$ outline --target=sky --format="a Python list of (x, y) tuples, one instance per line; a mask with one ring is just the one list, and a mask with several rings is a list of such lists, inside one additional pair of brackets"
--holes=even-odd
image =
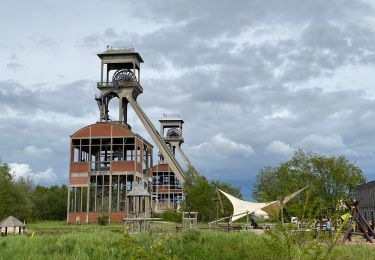
[[(246, 0), (230, 1), (162, 0), (55, 1), (51, 0), (9, 1), (0, 0), (3, 11), (0, 20), (0, 157), (7, 162), (16, 176), (31, 176), (36, 184), (46, 185), (68, 183), (70, 135), (79, 129), (98, 120), (99, 112), (94, 98), (97, 93), (96, 84), (100, 76), (100, 61), (96, 54), (104, 51), (107, 44), (116, 48), (134, 47), (145, 61), (141, 68), (141, 82), (144, 92), (137, 100), (157, 128), (162, 114), (179, 114), (185, 123), (183, 132), (185, 141), (182, 148), (199, 171), (209, 179), (227, 181), (239, 187), (248, 199), (259, 169), (269, 165), (274, 166), (291, 158), (297, 148), (328, 155), (344, 155), (359, 166), (368, 180), (375, 180), (375, 87), (375, 3), (369, 1), (347, 0)], [(151, 141), (149, 135), (131, 110), (129, 120), (133, 130)]]

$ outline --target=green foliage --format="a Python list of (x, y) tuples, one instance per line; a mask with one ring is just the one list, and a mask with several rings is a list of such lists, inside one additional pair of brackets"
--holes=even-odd
[(5, 163), (1, 163), (0, 166), (0, 219), (13, 215), (21, 220), (29, 220), (31, 214), (32, 208), (32, 204), (29, 198), (30, 192), (29, 185), (26, 181), (22, 180), (18, 182), (14, 182), (10, 172), (9, 166)]
[(97, 210), (97, 220), (99, 225), (104, 226), (108, 224), (109, 222), (109, 217), (108, 206), (105, 205), (108, 205), (109, 201), (108, 202), (108, 197), (104, 197), (103, 200), (103, 202)]
[(98, 223), (99, 225), (103, 226), (108, 225), (109, 221), (109, 218), (108, 213), (104, 212), (99, 212), (97, 217)]
[(260, 170), (257, 176), (257, 181), (253, 191), (253, 197), (262, 202), (277, 200), (292, 193), (305, 186), (309, 185), (308, 189), (292, 200), (285, 206), (285, 211), (286, 216), (298, 216), (301, 218), (317, 218), (326, 216), (330, 217), (338, 214), (337, 209), (337, 205), (341, 199), (347, 199), (352, 195), (357, 185), (366, 182), (361, 169), (355, 163), (351, 163), (343, 156), (338, 157), (332, 156), (328, 156), (312, 153), (306, 153), (301, 150), (297, 150), (291, 160), (281, 163), (277, 168), (267, 167)]
[(90, 224), (78, 226), (72, 225), (61, 222), (40, 222), (30, 226), (36, 233), (35, 237), (25, 236), (9, 236), (5, 238), (0, 238), (0, 259), (117, 259), (252, 259), (375, 259), (375, 252), (371, 246), (338, 246), (332, 247), (326, 234), (322, 233), (317, 239), (313, 239), (313, 234), (309, 232), (295, 232), (291, 226), (283, 227), (278, 225), (275, 230), (262, 235), (257, 235), (251, 232), (245, 232), (231, 233), (193, 229), (178, 233), (152, 231), (131, 236), (119, 232), (123, 226), (111, 224), (105, 227)]
[(170, 249), (169, 251), (165, 250), (164, 241), (160, 237), (156, 237), (155, 234), (150, 234), (150, 233), (143, 237), (141, 233), (140, 235), (141, 239), (137, 239), (126, 234), (122, 237), (118, 239), (118, 245), (121, 250), (131, 259), (147, 259), (151, 260), (155, 259), (162, 260), (177, 259), (176, 257), (170, 254)]
[(199, 221), (211, 221), (215, 219), (217, 212), (219, 218), (224, 216), (231, 215), (232, 207), (229, 201), (221, 199), (223, 206), (222, 208), (220, 201), (215, 201), (218, 197), (217, 189), (220, 189), (237, 197), (242, 199), (242, 195), (239, 188), (233, 187), (229, 184), (218, 181), (209, 181), (204, 177), (198, 174), (198, 172), (194, 168), (190, 168), (186, 173), (187, 179), (184, 185), (185, 192), (186, 194), (186, 198), (183, 204), (183, 211), (197, 211), (199, 214)]
[(0, 161), (0, 179), (5, 180), (11, 180), (12, 178), (10, 171), (10, 169), (8, 165), (7, 164)]
[(182, 241), (185, 245), (186, 244), (194, 242), (200, 242), (202, 239), (202, 232), (196, 229), (188, 229), (182, 233)]
[(167, 209), (161, 213), (161, 217), (164, 221), (168, 221), (172, 222), (181, 223), (182, 221), (182, 215), (181, 213), (174, 210), (170, 208)]
[(66, 218), (67, 198), (67, 194), (68, 192), (66, 184), (60, 187), (56, 185), (48, 187), (37, 185), (34, 189), (31, 195), (31, 199), (33, 203), (33, 218), (40, 220), (62, 220)]
[(67, 196), (67, 189), (66, 185), (58, 186), (44, 187), (39, 185), (34, 188), (31, 178), (18, 178), (17, 180), (13, 179), (9, 166), (5, 163), (0, 163), (0, 219), (13, 215), (19, 219), (28, 221), (33, 220), (62, 220), (66, 218)]

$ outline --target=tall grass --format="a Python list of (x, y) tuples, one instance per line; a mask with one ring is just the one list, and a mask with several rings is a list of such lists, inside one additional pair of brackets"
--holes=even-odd
[[(123, 234), (121, 225), (115, 225), (104, 227), (100, 227), (93, 225), (84, 225), (80, 226), (53, 223), (49, 225), (45, 224), (33, 227), (37, 230), (36, 236), (10, 236), (0, 238), (0, 259), (140, 259), (258, 259), (323, 259), (329, 247), (320, 240), (313, 240), (309, 234), (300, 234), (296, 236), (289, 233), (270, 233), (260, 236), (250, 232), (228, 233), (204, 230), (189, 230), (178, 233), (169, 229), (167, 233), (160, 227), (143, 234), (129, 235)], [(370, 247), (337, 246), (333, 248), (327, 259), (375, 259), (375, 250)], [(58, 230), (60, 233), (52, 234), (52, 230)]]

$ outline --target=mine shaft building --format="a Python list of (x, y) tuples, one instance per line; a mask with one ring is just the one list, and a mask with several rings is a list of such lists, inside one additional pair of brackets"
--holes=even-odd
[[(178, 196), (173, 197), (173, 201), (180, 200), (182, 196), (181, 187), (185, 180), (185, 173), (177, 161), (173, 153), (174, 141), (180, 142), (182, 140), (173, 140), (169, 143), (160, 135), (137, 102), (137, 96), (144, 92), (140, 82), (140, 64), (144, 62), (139, 53), (132, 49), (114, 49), (110, 48), (98, 55), (101, 61), (100, 81), (96, 84), (101, 94), (96, 99), (99, 109), (99, 121), (94, 124), (86, 126), (75, 132), (71, 137), (70, 152), (71, 150), (69, 181), (67, 215), (67, 222), (74, 223), (96, 222), (99, 214), (107, 215), (110, 222), (121, 222), (126, 216), (149, 217), (153, 202), (146, 200), (154, 197), (155, 186), (153, 180), (153, 175), (160, 176), (160, 169), (169, 174), (170, 186), (173, 182), (178, 189)], [(142, 137), (132, 131), (127, 119), (128, 105), (131, 106), (162, 155), (163, 163), (157, 167), (153, 167), (153, 146)], [(118, 101), (118, 120), (109, 117), (109, 103)], [(161, 192), (163, 189), (155, 189)], [(173, 190), (171, 185), (169, 191)], [(172, 176), (169, 172), (173, 172)]]
[[(140, 136), (134, 133), (123, 125), (113, 122), (100, 122), (86, 127), (79, 130), (71, 136), (71, 154), (68, 222), (95, 222), (99, 212), (109, 212), (110, 222), (121, 222), (123, 218), (127, 215), (127, 195), (133, 188), (137, 184), (142, 184), (147, 189), (150, 181), (152, 160), (152, 146)], [(141, 212), (146, 210), (140, 209)]]

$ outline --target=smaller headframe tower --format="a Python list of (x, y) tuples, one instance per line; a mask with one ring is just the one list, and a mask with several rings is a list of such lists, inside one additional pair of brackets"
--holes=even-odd
[[(184, 141), (182, 130), (182, 128), (184, 121), (178, 116), (180, 115), (172, 115), (164, 114), (162, 119), (159, 120), (160, 124), (160, 134), (163, 138), (164, 141), (168, 146), (172, 152), (173, 155), (176, 156), (176, 148), (183, 158), (184, 161), (187, 166), (188, 167), (192, 166), (188, 158), (183, 151), (182, 152), (181, 146)], [(163, 160), (163, 156), (161, 154), (161, 160)]]
[[(158, 164), (152, 167), (153, 182), (152, 183), (152, 191), (153, 208), (155, 212), (162, 212), (168, 208), (177, 209), (181, 203), (184, 195), (183, 189), (179, 180), (170, 166), (164, 159), (163, 153), (159, 152), (159, 157), (160, 159)], [(160, 134), (166, 144), (174, 156), (176, 156), (176, 150), (178, 150), (185, 162), (188, 168), (192, 167), (189, 160), (180, 147), (184, 141), (182, 130), (184, 121), (177, 115), (168, 115), (164, 114), (162, 119), (159, 120), (160, 124)]]

